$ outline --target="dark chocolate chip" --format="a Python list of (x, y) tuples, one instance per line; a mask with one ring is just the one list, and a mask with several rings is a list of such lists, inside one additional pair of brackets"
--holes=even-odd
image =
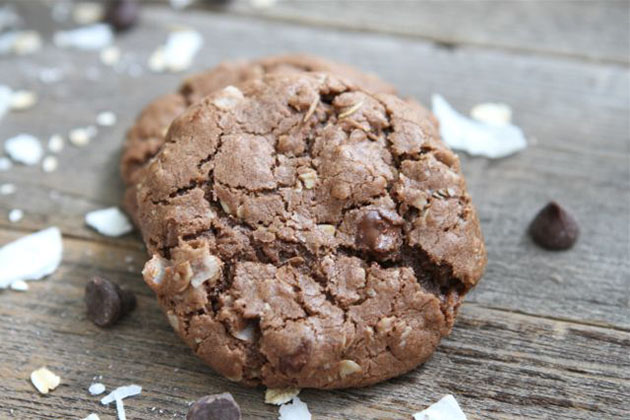
[(400, 248), (402, 239), (400, 229), (393, 220), (390, 220), (387, 215), (383, 216), (379, 211), (373, 210), (369, 210), (361, 219), (358, 226), (356, 241), (358, 248), (366, 250), (379, 257), (384, 258), (396, 251)]
[(139, 3), (135, 0), (110, 0), (108, 3), (108, 7), (105, 14), (104, 21), (109, 24), (117, 31), (125, 31), (135, 25), (138, 20), (139, 14)]
[(135, 308), (136, 304), (136, 300), (135, 296), (132, 292), (122, 289), (116, 284), (108, 280), (101, 277), (94, 277), (88, 281), (85, 291), (85, 300), (88, 318), (96, 325), (102, 327), (107, 327), (113, 325), (123, 316)]
[(223, 393), (203, 397), (196, 401), (190, 408), (187, 415), (186, 420), (241, 420), (241, 414), (240, 409), (230, 393)]
[(529, 232), (535, 243), (544, 248), (551, 250), (564, 250), (572, 247), (577, 240), (579, 235), (579, 228), (575, 218), (558, 204), (552, 201), (548, 204), (538, 213), (529, 226)]

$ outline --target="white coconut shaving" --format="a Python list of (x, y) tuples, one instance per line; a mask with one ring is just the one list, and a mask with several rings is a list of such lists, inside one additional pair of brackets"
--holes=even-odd
[(105, 48), (101, 50), (99, 56), (102, 63), (107, 66), (113, 66), (119, 63), (121, 58), (121, 50), (117, 47), (112, 45)]
[(14, 184), (7, 183), (5, 184), (0, 185), (0, 195), (9, 195), (14, 193), (17, 191), (17, 187)]
[(104, 7), (102, 3), (96, 2), (81, 2), (74, 5), (72, 12), (73, 19), (77, 24), (82, 25), (92, 24), (100, 21), (104, 16)]
[(265, 395), (265, 404), (280, 405), (285, 404), (296, 398), (302, 389), (297, 388), (293, 388), (270, 388), (266, 390)]
[(93, 413), (92, 413), (83, 419), (81, 420), (100, 420), (99, 416), (97, 414)]
[(1, 7), (0, 8), (0, 32), (5, 31), (3, 30), (14, 28), (18, 26), (22, 21), (21, 17), (17, 13), (12, 5), (6, 5)]
[(40, 35), (38, 32), (31, 30), (26, 30), (22, 31), (10, 31), (0, 35), (0, 55), (12, 53), (18, 55), (24, 55), (31, 54), (40, 50), (42, 46), (42, 40)]
[(141, 386), (134, 384), (122, 386), (115, 389), (107, 395), (101, 399), (101, 405), (107, 405), (113, 402), (117, 399), (122, 400), (126, 398), (136, 396), (141, 394), (142, 388)]
[(12, 166), (10, 159), (4, 156), (0, 156), (0, 171), (8, 171)]
[(255, 337), (255, 328), (253, 323), (249, 323), (245, 328), (234, 333), (234, 337), (242, 341), (251, 342), (253, 342)]
[(50, 391), (54, 390), (60, 383), (60, 377), (56, 375), (48, 369), (46, 367), (42, 367), (32, 372), (30, 376), (31, 381), (38, 391), (43, 394), (46, 394)]
[(126, 420), (126, 415), (123, 402), (123, 399), (130, 397), (135, 396), (140, 394), (142, 390), (141, 386), (133, 384), (132, 385), (122, 386), (117, 388), (110, 393), (106, 396), (101, 399), (101, 404), (106, 405), (110, 404), (112, 402), (116, 403), (117, 412), (118, 416), (118, 420)]
[(470, 112), (470, 116), (474, 119), (478, 121), (490, 124), (501, 125), (509, 124), (511, 122), (512, 114), (512, 110), (507, 104), (499, 103), (482, 103), (474, 106)]
[(10, 108), (11, 104), (12, 96), (13, 93), (11, 88), (5, 85), (0, 85), (0, 121)]
[(11, 96), (11, 100), (10, 107), (12, 111), (21, 111), (26, 110), (33, 107), (37, 102), (38, 98), (36, 93), (31, 91), (25, 90), (19, 90), (13, 92)]
[(90, 143), (93, 137), (95, 137), (98, 131), (95, 126), (89, 126), (85, 127), (81, 127), (73, 129), (69, 132), (68, 137), (70, 141), (74, 146), (81, 147), (85, 146)]
[(53, 134), (50, 138), (48, 142), (48, 150), (53, 153), (59, 153), (63, 148), (65, 143), (63, 137), (57, 134)]
[(58, 82), (62, 80), (64, 76), (64, 72), (61, 68), (53, 67), (49, 67), (47, 68), (42, 68), (39, 72), (38, 78), (41, 82), (46, 84), (50, 84)]
[(16, 223), (23, 219), (24, 214), (23, 210), (19, 209), (11, 209), (8, 215), (8, 219), (10, 223)]
[(109, 45), (113, 42), (114, 36), (110, 26), (102, 23), (98, 23), (86, 26), (70, 30), (55, 32), (53, 41), (57, 47), (66, 48), (74, 48), (84, 50), (96, 50), (101, 49)]
[(115, 237), (123, 235), (132, 231), (133, 228), (127, 216), (117, 207), (112, 207), (93, 211), (86, 214), (85, 219), (86, 224), (94, 229), (103, 235)]
[(27, 134), (20, 134), (5, 141), (4, 148), (6, 153), (15, 161), (27, 165), (35, 165), (39, 163), (44, 153), (43, 148), (39, 140), (34, 136)]
[(193, 4), (196, 0), (169, 0), (171, 7), (177, 10), (181, 10)]
[(467, 420), (465, 415), (459, 406), (453, 395), (447, 395), (426, 409), (413, 415), (414, 420)]
[(94, 396), (102, 394), (106, 389), (105, 385), (101, 383), (92, 383), (88, 389), (89, 393)]
[(177, 72), (185, 70), (190, 67), (195, 56), (198, 52), (203, 44), (203, 38), (199, 32), (191, 29), (179, 29), (171, 32), (168, 37), (166, 43), (162, 46), (158, 47), (150, 57), (148, 64), (151, 70), (157, 72)]
[(61, 233), (57, 227), (51, 227), (23, 237), (7, 244), (0, 248), (0, 268), (0, 289), (9, 287), (13, 282), (20, 281), (39, 280), (55, 271), (61, 262), (63, 249)]
[(126, 420), (126, 415), (123, 402), (121, 398), (117, 397), (116, 396), (115, 400), (117, 412), (118, 420)]
[(12, 283), (11, 282), (10, 288), (11, 290), (20, 291), (28, 291), (29, 287), (27, 283), (26, 282), (22, 280), (19, 280)]
[(265, 9), (270, 8), (276, 4), (277, 0), (250, 0), (250, 4), (253, 8), (258, 9)]
[(46, 156), (42, 162), (42, 170), (47, 173), (48, 173), (52, 172), (56, 170), (58, 166), (58, 161), (56, 157), (52, 156)]
[(97, 115), (96, 120), (97, 124), (101, 126), (112, 126), (116, 124), (117, 118), (115, 114), (113, 112), (109, 111), (105, 111), (101, 112)]
[(526, 148), (527, 142), (520, 128), (509, 123), (501, 125), (484, 123), (464, 116), (457, 112), (441, 95), (435, 94), (432, 98), (432, 108), (440, 123), (440, 133), (444, 142), (454, 149), (461, 150), (475, 156), (484, 156), (490, 158), (500, 158), (508, 156)]
[(279, 420), (311, 420), (311, 415), (306, 404), (302, 402), (297, 396), (292, 399), (291, 403), (285, 404), (280, 407), (279, 412)]

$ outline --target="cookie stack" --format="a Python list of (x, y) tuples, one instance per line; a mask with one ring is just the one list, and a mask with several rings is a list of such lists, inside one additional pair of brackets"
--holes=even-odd
[(351, 67), (314, 57), (294, 55), (228, 63), (185, 80), (178, 93), (165, 95), (147, 106), (129, 131), (120, 166), (126, 184), (125, 207), (139, 227), (151, 256), (142, 274), (155, 293), (173, 328), (201, 359), (232, 381), (272, 388), (292, 387), (333, 388), (365, 386), (405, 373), (429, 358), (442, 337), (450, 333), (462, 297), (479, 281), (487, 259), (478, 220), (467, 191), (457, 156), (440, 140), (437, 122), (430, 112), (415, 102), (396, 97), (392, 86)]

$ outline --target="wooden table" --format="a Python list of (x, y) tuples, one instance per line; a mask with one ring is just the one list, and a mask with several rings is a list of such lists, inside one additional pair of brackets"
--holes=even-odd
[[(0, 245), (45, 226), (58, 225), (64, 234), (64, 261), (55, 274), (24, 292), (0, 291), (0, 418), (39, 419), (79, 419), (94, 411), (104, 419), (115, 418), (115, 407), (103, 407), (86, 390), (96, 375), (110, 388), (131, 383), (143, 385), (142, 395), (125, 401), (129, 419), (184, 419), (188, 403), (205, 394), (228, 391), (236, 397), (246, 418), (277, 418), (277, 408), (263, 403), (263, 389), (247, 389), (223, 379), (204, 366), (173, 333), (139, 274), (146, 256), (137, 233), (118, 239), (105, 238), (83, 225), (86, 211), (119, 204), (122, 190), (117, 168), (122, 137), (138, 110), (153, 97), (174, 88), (182, 75), (151, 74), (145, 67), (147, 57), (165, 38), (169, 24), (184, 23), (202, 32), (206, 42), (191, 71), (211, 66), (226, 58), (247, 57), (290, 51), (305, 51), (341, 60), (378, 73), (398, 86), (402, 94), (425, 102), (437, 91), (463, 112), (478, 102), (501, 101), (513, 106), (514, 119), (532, 141), (530, 147), (516, 156), (496, 161), (462, 156), (462, 164), (483, 225), (489, 253), (488, 269), (478, 288), (468, 296), (451, 336), (444, 340), (432, 359), (412, 373), (370, 388), (329, 392), (306, 390), (301, 394), (316, 419), (405, 419), (447, 393), (454, 394), (470, 419), (627, 419), (630, 390), (630, 148), (629, 2), (584, 2), (286, 2), (260, 11), (240, 1), (223, 9), (175, 12), (162, 2), (145, 6), (141, 25), (115, 42), (144, 67), (141, 77), (120, 74), (100, 64), (97, 53), (56, 49), (50, 42), (49, 10), (36, 0), (19, 4), (29, 25), (38, 28), (47, 38), (43, 50), (29, 57), (0, 57), (0, 83), (38, 91), (39, 103), (30, 111), (8, 114), (0, 124), (0, 142), (22, 131), (44, 138), (92, 123), (100, 110), (114, 110), (120, 120), (115, 127), (102, 129), (87, 148), (66, 147), (60, 155), (58, 171), (45, 175), (40, 168), (18, 166), (0, 174), (0, 183), (15, 183), (17, 193), (0, 197)], [(98, 329), (87, 320), (82, 299), (85, 280), (98, 272), (132, 289), (140, 297), (138, 310), (110, 330)], [(533, 245), (524, 231), (537, 210), (553, 198), (575, 212), (583, 232), (575, 248), (566, 252), (546, 252)], [(28, 380), (31, 371), (45, 364), (62, 377), (62, 385), (46, 397), (38, 394)], [(43, 85), (37, 76), (43, 67), (59, 67), (65, 72), (63, 81)], [(11, 208), (23, 209), (26, 217), (18, 223), (8, 223), (6, 215)]]

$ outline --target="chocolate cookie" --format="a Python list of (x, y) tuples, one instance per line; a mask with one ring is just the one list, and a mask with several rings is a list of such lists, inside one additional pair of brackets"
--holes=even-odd
[(232, 380), (252, 385), (333, 388), (369, 385), (406, 372), (428, 359), (442, 337), (450, 332), (462, 297), (479, 281), (487, 259), (479, 223), (466, 188), (457, 157), (440, 140), (436, 124), (426, 109), (388, 94), (372, 94), (329, 74), (274, 74), (213, 93), (192, 106), (172, 123), (164, 146), (148, 166), (138, 196), (140, 225), (152, 257), (143, 270), (145, 281), (154, 290), (174, 329), (207, 364)]
[(206, 72), (195, 75), (184, 81), (178, 93), (165, 95), (151, 102), (139, 115), (134, 125), (128, 132), (121, 159), (121, 172), (123, 180), (128, 187), (125, 195), (124, 206), (128, 213), (135, 219), (136, 209), (134, 185), (142, 178), (139, 171), (157, 152), (163, 143), (166, 132), (171, 122), (191, 104), (198, 101), (206, 95), (230, 85), (234, 85), (250, 79), (258, 78), (268, 73), (292, 73), (306, 71), (323, 71), (339, 75), (371, 91), (394, 93), (393, 87), (372, 75), (363, 73), (350, 66), (313, 56), (295, 54), (271, 57), (253, 61), (242, 60), (225, 62)]

